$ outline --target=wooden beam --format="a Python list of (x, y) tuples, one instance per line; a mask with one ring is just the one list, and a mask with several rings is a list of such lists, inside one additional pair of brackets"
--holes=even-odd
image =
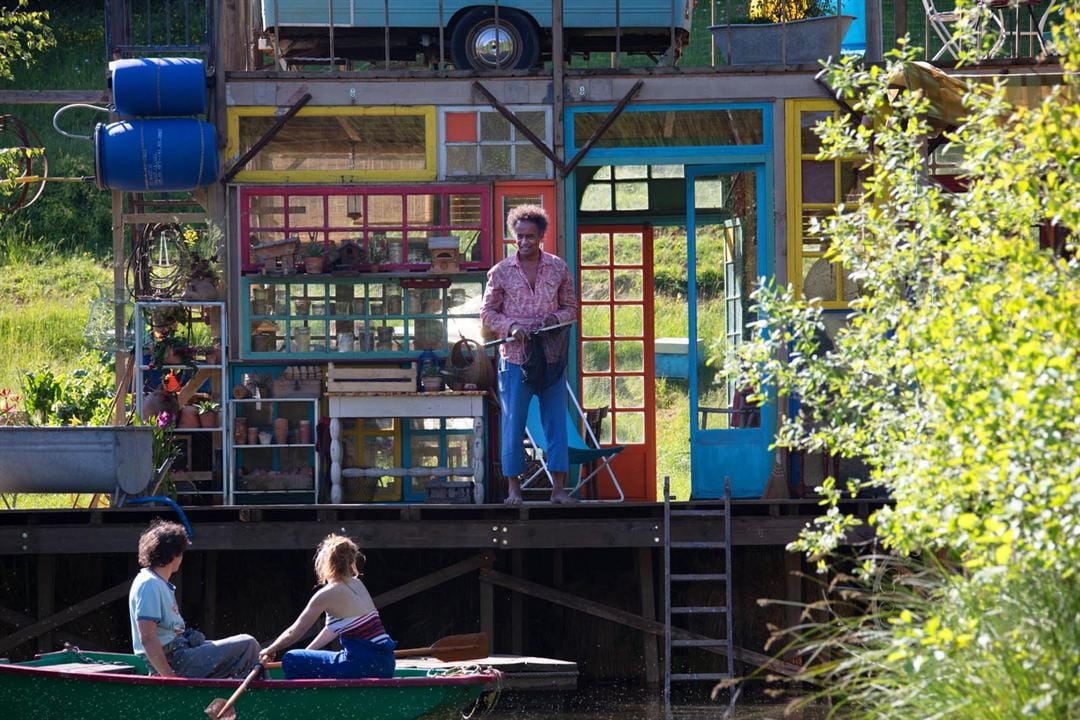
[(220, 182), (227, 185), (244, 167), (250, 160), (262, 150), (285, 125), (293, 117), (312, 99), (312, 94), (305, 92), (257, 141), (238, 159), (222, 177)]
[(478, 81), (474, 81), (473, 86), (476, 91), (483, 95), (489, 104), (501, 114), (542, 153), (552, 162), (557, 170), (561, 172), (563, 168), (563, 163), (556, 153), (523, 122), (517, 117), (515, 113), (498, 101), (494, 95)]
[[(37, 616), (39, 620), (50, 617), (55, 612), (55, 555), (39, 555), (37, 566)], [(37, 637), (37, 649), (39, 653), (48, 652), (53, 649), (53, 635), (47, 631)]]
[(483, 568), (491, 566), (492, 560), (490, 553), (481, 553), (412, 581), (380, 594), (372, 599), (376, 606), (382, 608), (415, 595), (430, 588), (436, 587), (450, 580)]
[[(28, 615), (0, 606), (0, 622), (10, 625), (17, 629), (35, 624), (36, 619)], [(54, 635), (56, 640), (73, 645), (78, 646), (83, 649), (87, 649), (95, 647), (96, 643), (81, 636), (63, 632), (56, 632)]]
[(0, 639), (0, 653), (5, 652), (29, 640), (87, 614), (126, 596), (131, 585), (131, 580), (126, 580), (62, 611), (19, 630), (4, 638)]
[[(647, 633), (662, 636), (666, 630), (663, 623), (645, 618), (630, 612), (537, 584), (495, 571), (483, 571), (480, 575), (481, 582), (488, 583), (532, 596)], [(765, 667), (781, 674), (792, 676), (798, 673), (802, 668), (735, 645), (733, 649), (735, 658), (753, 665)], [(710, 639), (705, 636), (678, 628), (672, 628), (673, 635), (681, 639)], [(724, 648), (706, 648), (701, 649), (721, 656), (726, 652)]]
[[(511, 654), (518, 655), (523, 655), (524, 597), (522, 593), (514, 593), (511, 597)], [(527, 575), (523, 550), (515, 550), (511, 552), (512, 558), (512, 570), (514, 577), (521, 578)]]
[(592, 135), (569, 162), (565, 164), (560, 173), (564, 179), (584, 157), (592, 147), (606, 132), (622, 112), (626, 106), (640, 91), (645, 81), (638, 79), (615, 107), (608, 114)]
[[(640, 581), (640, 598), (643, 617), (650, 620), (656, 620), (656, 610), (652, 553), (652, 548), (639, 548), (636, 553), (636, 562), (638, 574)], [(660, 673), (657, 636), (646, 632), (643, 636), (643, 653), (644, 657), (646, 686), (650, 688), (656, 688), (660, 686)]]

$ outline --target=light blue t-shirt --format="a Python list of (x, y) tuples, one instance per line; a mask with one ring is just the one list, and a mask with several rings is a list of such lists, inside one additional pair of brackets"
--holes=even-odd
[(175, 586), (164, 579), (150, 568), (143, 568), (134, 580), (129, 593), (129, 614), (131, 625), (134, 653), (146, 655), (140, 636), (137, 623), (140, 619), (157, 622), (157, 636), (163, 647), (184, 633), (185, 623), (179, 612), (175, 597)]

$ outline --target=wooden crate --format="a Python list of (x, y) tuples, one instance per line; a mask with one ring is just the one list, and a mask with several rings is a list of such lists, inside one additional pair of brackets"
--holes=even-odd
[(416, 370), (412, 362), (406, 367), (389, 368), (385, 367), (335, 367), (334, 363), (330, 363), (327, 372), (327, 393), (373, 392), (417, 392)]
[(427, 482), (425, 502), (430, 503), (453, 504), (472, 504), (474, 500), (474, 480), (450, 480), (439, 478), (432, 478)]

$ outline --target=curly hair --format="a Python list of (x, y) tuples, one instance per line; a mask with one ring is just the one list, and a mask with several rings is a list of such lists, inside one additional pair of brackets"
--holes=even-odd
[(515, 207), (509, 212), (507, 220), (507, 228), (513, 236), (515, 226), (519, 221), (531, 222), (535, 224), (541, 238), (545, 235), (547, 229), (549, 224), (549, 217), (545, 209), (539, 205), (526, 204)]
[(362, 577), (366, 558), (355, 543), (350, 538), (335, 534), (329, 534), (318, 546), (314, 559), (314, 571), (319, 584), (324, 585), (334, 580), (344, 581), (351, 577)]
[(138, 548), (138, 561), (140, 566), (146, 568), (160, 567), (169, 563), (184, 552), (188, 547), (190, 542), (186, 530), (181, 524), (157, 518), (150, 525), (140, 536)]

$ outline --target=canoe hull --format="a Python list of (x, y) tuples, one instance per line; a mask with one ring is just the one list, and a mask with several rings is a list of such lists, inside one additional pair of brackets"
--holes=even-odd
[[(94, 661), (137, 662), (132, 656), (102, 653), (80, 653), (81, 658), (65, 652), (49, 654), (29, 663), (0, 664), (0, 690), (4, 716), (40, 720), (105, 720), (186, 719), (199, 718), (214, 698), (228, 698), (240, 681), (160, 678), (134, 674), (100, 673), (48, 669), (52, 666), (90, 659)], [(253, 682), (237, 704), (237, 717), (243, 720), (326, 720), (354, 718), (369, 720), (409, 720), (444, 717), (469, 707), (481, 693), (496, 686), (496, 674), (488, 673), (426, 677), (422, 671), (401, 670), (393, 679), (335, 680), (291, 680), (275, 679)]]

